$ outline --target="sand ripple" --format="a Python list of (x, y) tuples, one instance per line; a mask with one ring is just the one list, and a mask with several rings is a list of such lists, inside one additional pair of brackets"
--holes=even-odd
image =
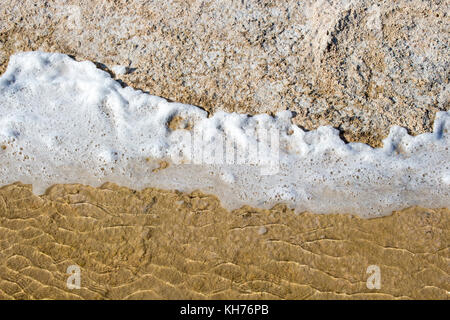
[[(411, 208), (387, 217), (365, 220), (349, 215), (316, 215), (307, 213), (296, 215), (284, 206), (279, 205), (270, 210), (259, 210), (248, 207), (229, 212), (222, 208), (217, 198), (197, 192), (190, 194), (152, 189), (139, 192), (109, 184), (99, 188), (77, 185), (55, 185), (44, 196), (35, 196), (28, 185), (16, 184), (0, 188), (0, 298), (5, 299), (142, 299), (278, 299), (361, 298), (365, 299), (390, 298), (449, 298), (449, 257), (450, 222), (448, 209), (432, 210), (421, 208)], [(366, 287), (366, 267), (374, 264), (381, 267), (381, 290), (371, 290)], [(78, 265), (81, 269), (81, 289), (69, 290), (66, 285), (68, 265)]]

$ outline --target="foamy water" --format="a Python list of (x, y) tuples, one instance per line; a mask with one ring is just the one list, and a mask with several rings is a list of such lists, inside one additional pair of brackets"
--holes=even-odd
[[(32, 184), (35, 192), (42, 193), (51, 185), (57, 183), (81, 183), (97, 186), (109, 181), (133, 188), (155, 187), (185, 191), (200, 189), (205, 192), (216, 194), (229, 209), (245, 204), (266, 208), (281, 202), (303, 211), (322, 213), (352, 213), (367, 217), (389, 214), (394, 210), (416, 205), (434, 208), (450, 206), (450, 153), (449, 149), (450, 111), (437, 113), (433, 132), (412, 137), (401, 127), (393, 126), (382, 148), (375, 149), (360, 143), (345, 144), (340, 138), (337, 130), (326, 126), (307, 133), (291, 123), (291, 112), (279, 112), (274, 118), (264, 114), (253, 116), (235, 113), (219, 112), (209, 117), (205, 111), (192, 105), (173, 103), (128, 87), (124, 88), (107, 73), (98, 69), (90, 62), (77, 62), (65, 55), (36, 52), (28, 52), (12, 56), (7, 70), (0, 81), (0, 185), (19, 181)], [(161, 159), (171, 164), (168, 168), (156, 171)], [(169, 125), (173, 119), (179, 119), (177, 127), (170, 129)]]

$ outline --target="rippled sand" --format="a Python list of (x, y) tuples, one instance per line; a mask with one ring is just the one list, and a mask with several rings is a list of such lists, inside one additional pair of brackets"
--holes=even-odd
[[(15, 184), (0, 189), (0, 299), (38, 299), (42, 298), (139, 299), (318, 299), (322, 298), (365, 299), (394, 298), (449, 299), (449, 250), (450, 228), (449, 209), (433, 210), (415, 207), (381, 218), (365, 220), (349, 215), (319, 215), (304, 213), (296, 215), (282, 204), (270, 210), (260, 210), (246, 207), (230, 212), (222, 208), (216, 197), (195, 192), (191, 194), (153, 189), (146, 189), (140, 192), (110, 184), (97, 188), (79, 185), (55, 185), (43, 197), (32, 194), (31, 186)], [(66, 269), (71, 265), (78, 265), (81, 269), (81, 289), (68, 290)], [(381, 289), (368, 289), (366, 269), (370, 265), (379, 265), (381, 272)]]

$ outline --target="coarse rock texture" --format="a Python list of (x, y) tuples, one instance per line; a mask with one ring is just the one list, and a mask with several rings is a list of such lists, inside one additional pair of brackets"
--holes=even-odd
[(449, 2), (410, 0), (391, 1), (357, 0), (265, 1), (158, 1), (0, 0), (0, 73), (5, 70), (10, 55), (18, 51), (41, 50), (71, 54), (77, 59), (95, 61), (106, 70), (116, 70), (116, 75), (122, 82), (169, 99), (202, 107), (211, 112), (218, 110), (236, 111), (254, 114), (288, 109), (297, 112), (295, 122), (309, 130), (328, 124), (340, 129), (347, 141), (360, 141), (379, 146), (393, 124), (404, 126), (413, 134), (430, 131), (436, 111), (449, 109), (449, 101)]
[[(349, 215), (321, 215), (305, 213), (297, 215), (280, 204), (268, 211), (246, 207), (230, 212), (222, 208), (216, 197), (196, 192), (189, 194), (150, 189), (139, 192), (109, 184), (96, 188), (79, 185), (55, 185), (43, 196), (34, 195), (29, 185), (15, 184), (0, 188), (0, 299), (41, 299), (45, 298), (78, 299), (300, 299), (450, 299), (449, 267), (450, 211), (446, 209), (431, 210), (417, 207), (407, 209), (384, 218), (362, 219)], [(373, 264), (380, 268), (380, 289), (370, 289), (366, 286), (367, 270)], [(66, 272), (70, 265), (80, 266), (80, 289), (68, 289), (66, 284), (69, 276)]]

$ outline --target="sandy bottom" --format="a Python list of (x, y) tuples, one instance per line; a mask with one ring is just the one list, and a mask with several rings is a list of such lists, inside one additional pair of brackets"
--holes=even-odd
[[(448, 299), (450, 290), (449, 271), (450, 209), (433, 210), (415, 207), (381, 218), (366, 220), (350, 215), (317, 215), (306, 213), (297, 215), (283, 205), (279, 205), (270, 210), (262, 210), (246, 207), (230, 212), (224, 209), (216, 197), (196, 192), (189, 194), (179, 192), (148, 189), (139, 192), (109, 184), (96, 188), (79, 185), (55, 185), (43, 196), (34, 196), (29, 185), (15, 184), (0, 188), (0, 298), (33, 299), (52, 298), (75, 299), (275, 299), (369, 299), (390, 298)], [(368, 289), (365, 282), (369, 276), (366, 272), (368, 265), (379, 265), (381, 273), (381, 289)], [(76, 264), (81, 268), (81, 289), (67, 289), (67, 267)]]

